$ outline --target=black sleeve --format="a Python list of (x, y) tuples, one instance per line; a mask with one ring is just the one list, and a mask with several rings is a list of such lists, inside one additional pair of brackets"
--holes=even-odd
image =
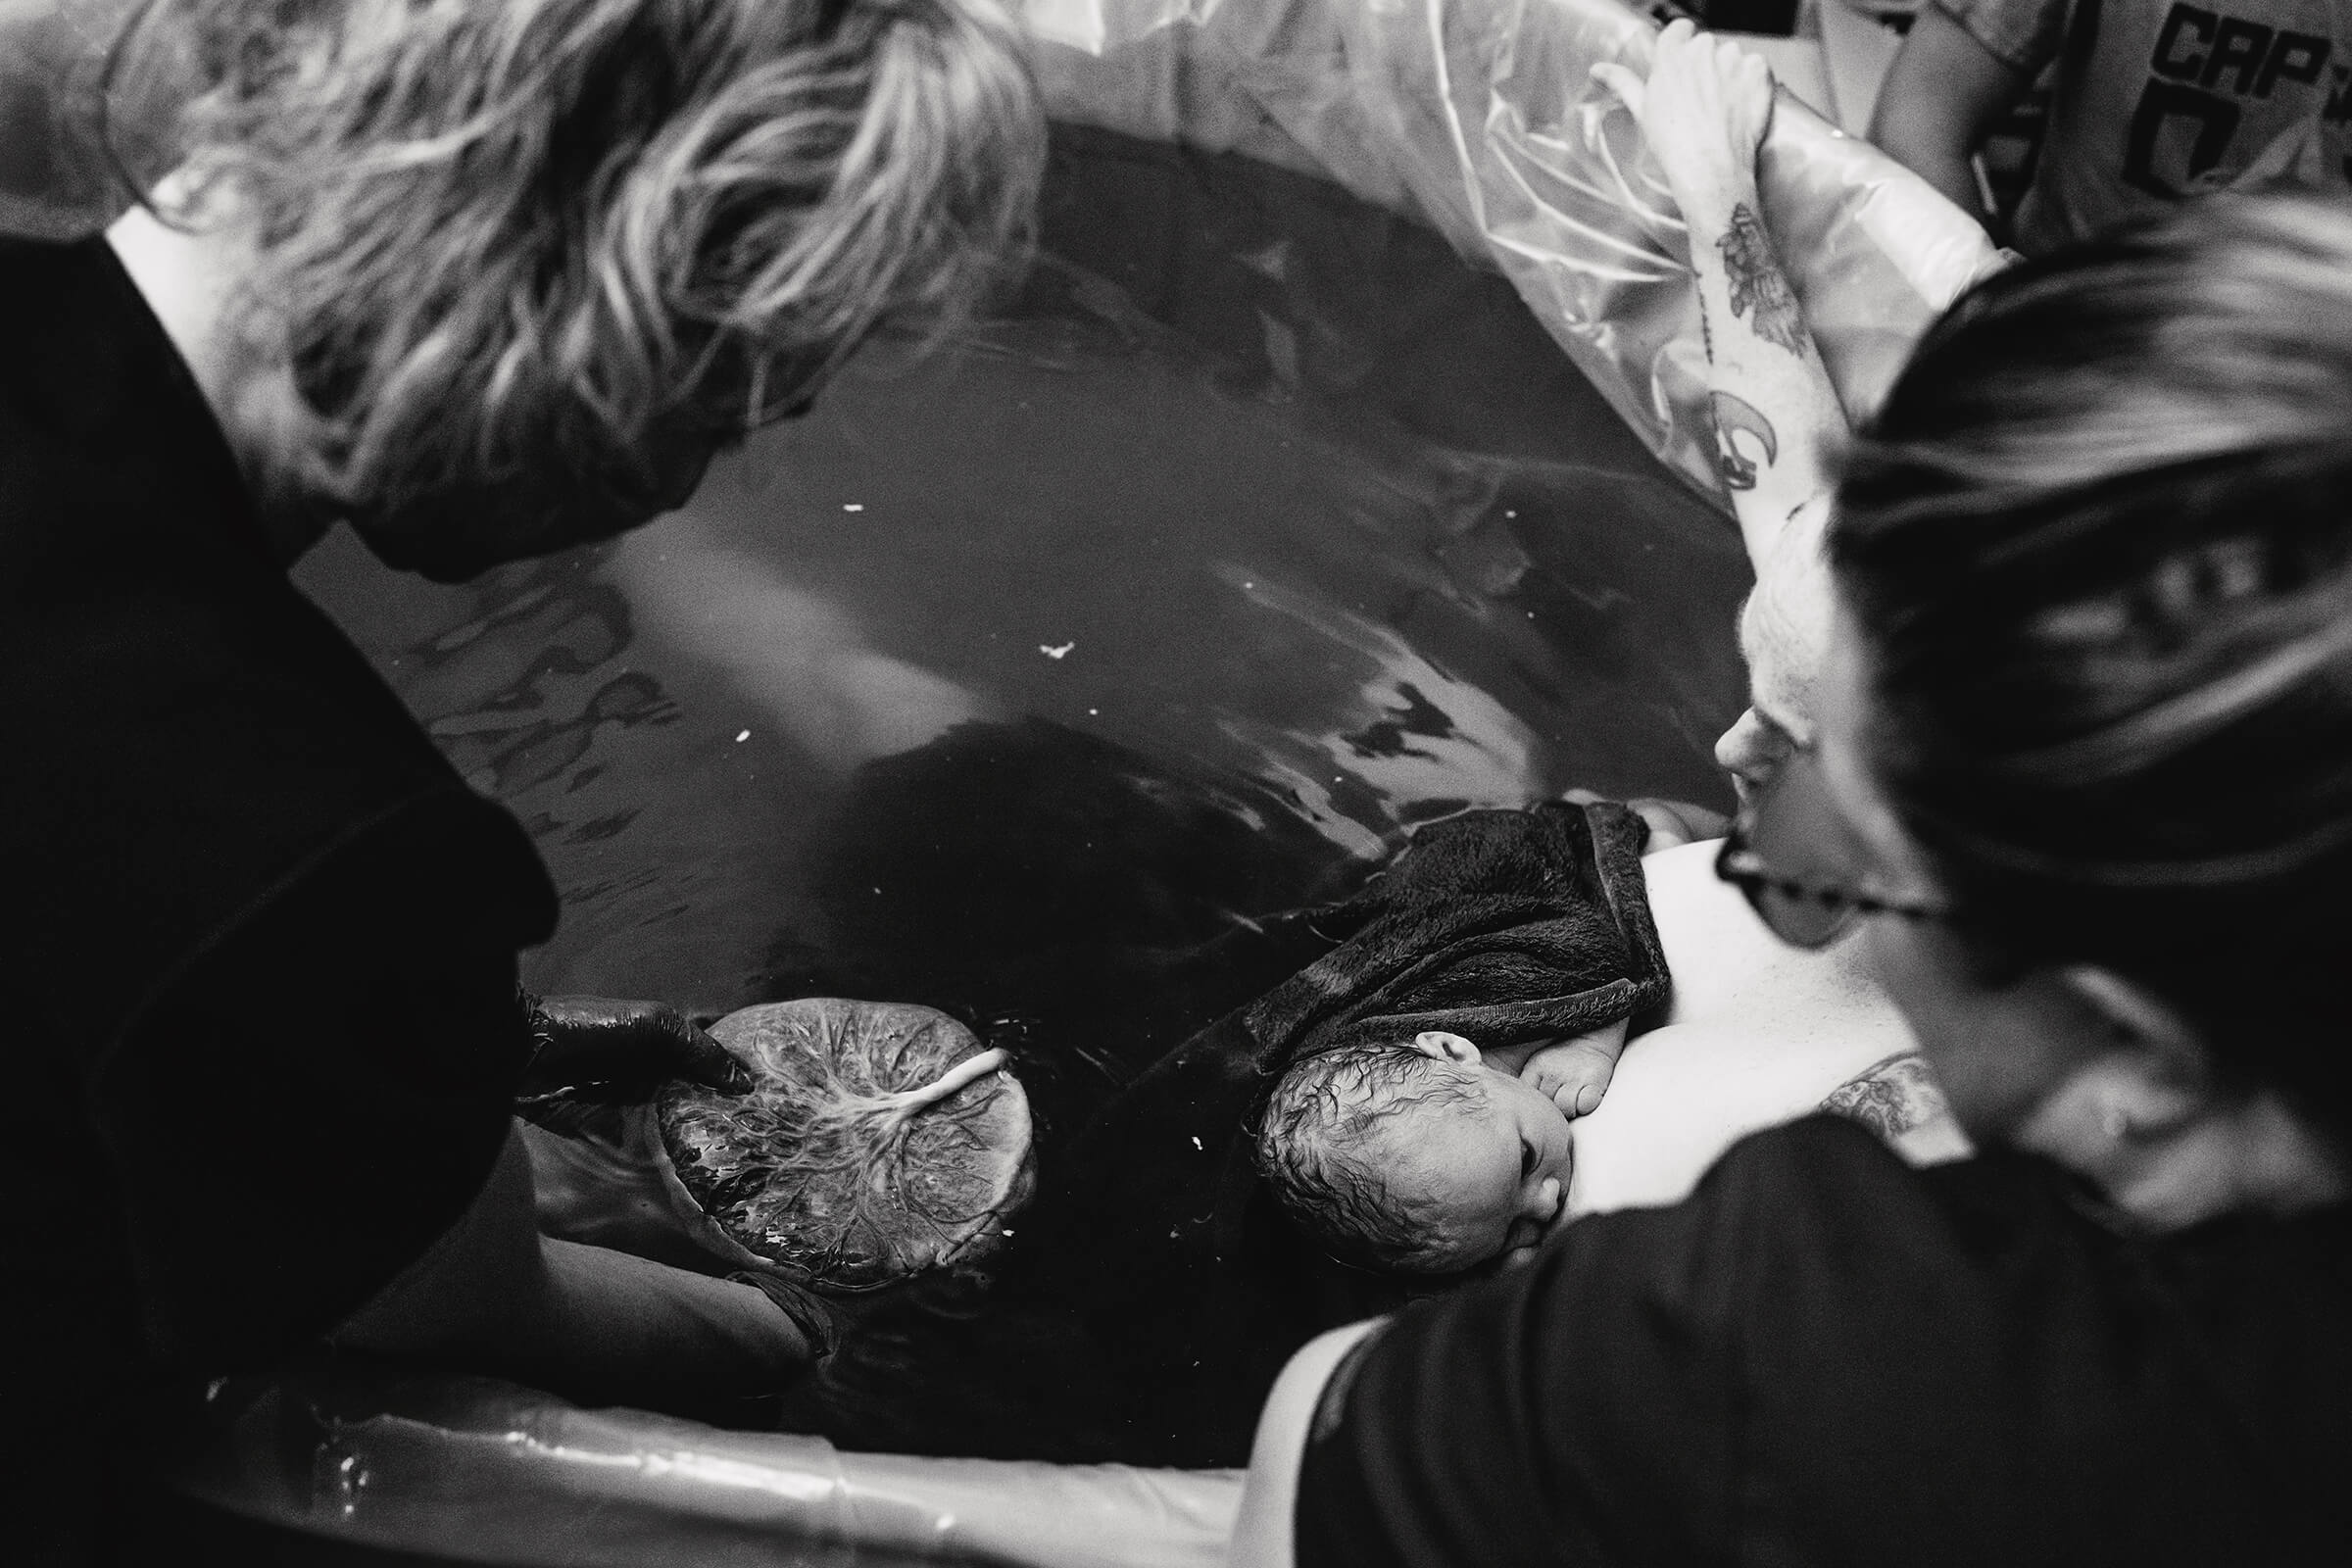
[(1333, 1385), (1310, 1430), (1298, 1489), (1294, 1535), (1299, 1568), (1364, 1568), (1723, 1560), (1736, 1535), (1741, 1283), (1752, 1239), (1746, 1185), (1729, 1158), (1685, 1204), (1595, 1216), (1567, 1227), (1531, 1265), (1407, 1311)]
[(476, 1195), (506, 1135), (528, 1034), (516, 999), (515, 947), (541, 933), (548, 896), (544, 875), (513, 821), (466, 798), (424, 803), (346, 846), (251, 915), (165, 993), (131, 1032), (98, 1083), (99, 1119), (127, 1219), (148, 1340), (165, 1361), (200, 1373), (258, 1367), (352, 1313), (449, 1228)]
[(2024, 1456), (2051, 1432), (2020, 1378), (2019, 1323), (2037, 1325), (2044, 1366), (2096, 1365), (2096, 1285), (2083, 1272), (2085, 1223), (2071, 1204), (2072, 1179), (2047, 1162), (2004, 1153), (1916, 1172), (1855, 1123), (1819, 1114), (1742, 1140), (1680, 1205), (1590, 1217), (1564, 1229), (1529, 1267), (1403, 1313), (1327, 1396), (1303, 1453), (1294, 1524), (1300, 1568), (1748, 1561), (1918, 1560), (1922, 1531), (1947, 1548), (1937, 1561), (2014, 1562), (2019, 1512), (2048, 1494)]

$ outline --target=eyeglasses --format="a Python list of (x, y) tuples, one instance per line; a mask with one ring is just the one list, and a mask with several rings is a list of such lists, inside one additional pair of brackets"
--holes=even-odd
[(1716, 859), (1716, 875), (1740, 888), (1766, 926), (1782, 941), (1815, 952), (1833, 945), (1867, 915), (1888, 914), (1916, 920), (1950, 919), (1949, 908), (1863, 893), (1853, 885), (1866, 872), (1869, 857), (1835, 807), (1811, 752), (1795, 751), (1734, 823)]

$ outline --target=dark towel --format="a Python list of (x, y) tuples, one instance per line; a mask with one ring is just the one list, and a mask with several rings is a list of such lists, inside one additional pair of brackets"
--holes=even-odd
[(1342, 922), (1355, 926), (1345, 944), (1245, 1010), (1257, 1072), (1275, 1075), (1299, 1058), (1363, 1041), (1406, 1039), (1429, 1028), (1459, 1032), (1484, 1048), (1586, 1033), (1664, 1001), (1669, 981), (1648, 908), (1640, 858), (1647, 828), (1636, 814), (1613, 802), (1578, 807), (1553, 802), (1525, 811), (1476, 811), (1424, 828), (1386, 873), (1344, 908)]
[(844, 1442), (996, 1455), (1190, 1465), (1244, 1464), (1258, 1408), (1285, 1360), (1313, 1334), (1455, 1283), (1371, 1274), (1331, 1260), (1281, 1213), (1253, 1164), (1254, 1124), (1280, 1073), (1300, 1057), (1353, 1042), (1445, 1027), (1491, 1047), (1582, 1033), (1664, 1002), (1668, 983), (1639, 866), (1646, 826), (1622, 806), (1550, 804), (1523, 811), (1476, 811), (1424, 828), (1380, 879), (1313, 923), (1338, 945), (1292, 978), (1191, 1039), (1109, 1101), (1073, 1143), (1030, 1212), (1018, 1217), (1006, 1266), (984, 1298), (919, 1297), (850, 1336), (820, 1388), (826, 1428)]

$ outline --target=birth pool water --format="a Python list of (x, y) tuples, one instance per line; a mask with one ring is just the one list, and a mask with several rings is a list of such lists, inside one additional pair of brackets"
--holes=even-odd
[[(1734, 526), (1661, 468), (1545, 336), (1502, 277), (1464, 262), (1430, 231), (1317, 180), (1249, 162), (1066, 127), (1055, 132), (1038, 266), (1013, 302), (920, 365), (881, 348), (851, 365), (809, 417), (767, 431), (716, 466), (687, 509), (616, 543), (507, 568), (457, 589), (389, 574), (340, 532), (297, 575), (358, 640), (468, 780), (527, 824), (564, 894), (563, 929), (525, 967), (538, 989), (663, 998), (707, 1012), (805, 993), (901, 997), (1014, 1019), (1131, 984), (1109, 954), (1183, 949), (1240, 921), (1341, 891), (1411, 825), (1470, 806), (1508, 806), (1574, 787), (1729, 804), (1709, 747), (1742, 703), (1733, 618), (1748, 575)], [(1166, 1045), (1187, 1019), (1102, 1036), (1076, 1074), (1116, 1078)]]

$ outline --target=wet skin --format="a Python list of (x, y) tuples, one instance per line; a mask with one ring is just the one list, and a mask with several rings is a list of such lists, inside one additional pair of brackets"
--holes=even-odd
[(1432, 1227), (1458, 1267), (1466, 1267), (1539, 1242), (1559, 1215), (1573, 1165), (1573, 1140), (1568, 1120), (1547, 1097), (1513, 1075), (1487, 1067), (1458, 1067), (1476, 1102), (1407, 1112), (1378, 1124), (1401, 1138), (1390, 1184), (1396, 1198), (1432, 1215)]

